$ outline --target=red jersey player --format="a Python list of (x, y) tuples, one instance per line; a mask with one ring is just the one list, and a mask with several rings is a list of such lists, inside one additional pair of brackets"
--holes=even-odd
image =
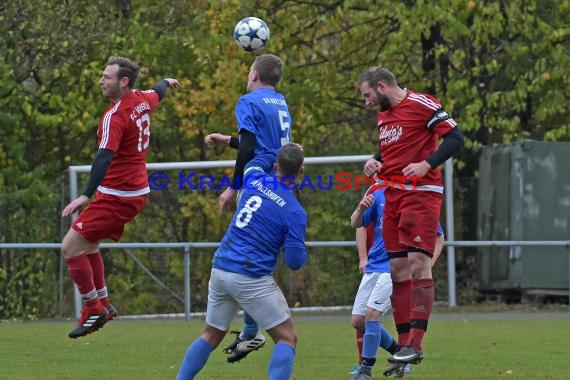
[(118, 241), (123, 233), (124, 226), (144, 209), (150, 192), (145, 162), (149, 144), (151, 121), (150, 114), (165, 95), (168, 87), (178, 88), (180, 84), (176, 79), (168, 78), (161, 80), (149, 90), (143, 92), (134, 88), (140, 67), (125, 57), (111, 57), (99, 81), (105, 97), (110, 99), (111, 103), (102, 116), (97, 133), (99, 149), (92, 165), (89, 181), (83, 194), (66, 206), (62, 212), (62, 216), (67, 216), (89, 201), (90, 197), (96, 192), (95, 197), (73, 223), (62, 242), (62, 251), (71, 277), (77, 286), (84, 303), (82, 313), (76, 327), (69, 334), (69, 338), (77, 338), (96, 331), (117, 314), (115, 308), (110, 304), (105, 280), (104, 265), (99, 249), (100, 240), (108, 238)]
[[(364, 72), (359, 79), (359, 88), (367, 106), (379, 106), (378, 119), (379, 143), (378, 152), (366, 162), (364, 170), (367, 175), (381, 174), (385, 178), (408, 178), (402, 183), (388, 184), (385, 192), (386, 202), (383, 221), (383, 236), (390, 260), (390, 266), (393, 284), (392, 304), (401, 350), (388, 359), (391, 364), (384, 373), (390, 375), (407, 363), (420, 363), (423, 359), (422, 340), (426, 330), (434, 299), (434, 285), (431, 273), (431, 259), (433, 255), (439, 220), (443, 189), (438, 167), (461, 148), (464, 138), (454, 120), (446, 113), (438, 100), (431, 95), (418, 93), (399, 87), (393, 74), (385, 68), (375, 67)], [(438, 140), (442, 136), (443, 142), (438, 148)]]

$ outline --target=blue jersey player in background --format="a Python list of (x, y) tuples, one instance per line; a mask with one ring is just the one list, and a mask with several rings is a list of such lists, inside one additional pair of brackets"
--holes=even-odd
[[(382, 235), (382, 221), (385, 202), (384, 188), (379, 186), (370, 186), (351, 218), (351, 225), (362, 233), (356, 235), (359, 252), (359, 269), (363, 276), (355, 300), (352, 312), (351, 324), (357, 331), (357, 346), (359, 350), (359, 364), (351, 369), (352, 379), (364, 380), (371, 378), (371, 371), (376, 359), (378, 345), (393, 355), (400, 349), (400, 345), (380, 323), (381, 317), (391, 309), (390, 297), (392, 292), (392, 285), (389, 267), (389, 262)], [(391, 364), (383, 373), (387, 376), (394, 374), (398, 377), (402, 377), (411, 371), (411, 364)], [(440, 223), (437, 233), (436, 247), (434, 253), (433, 265), (439, 256), (443, 247), (444, 237), (442, 227)], [(366, 227), (373, 227), (373, 236), (368, 236)], [(367, 239), (372, 240), (369, 246)]]
[(307, 258), (305, 243), (306, 229), (306, 213), (291, 190), (295, 187), (294, 179), (303, 171), (303, 149), (299, 144), (288, 143), (279, 150), (275, 166), (275, 176), (254, 168), (248, 172), (243, 194), (227, 231), (213, 259), (206, 316), (206, 325), (201, 336), (190, 345), (178, 373), (178, 380), (192, 380), (206, 363), (210, 354), (223, 340), (231, 322), (241, 307), (268, 332), (276, 344), (269, 363), (269, 380), (289, 380), (292, 376), (297, 337), (285, 297), (272, 276), (279, 252), (283, 246), (285, 263), (295, 271), (303, 266)]
[(378, 189), (373, 186), (367, 192), (360, 202), (351, 217), (351, 226), (355, 228), (366, 227), (370, 224), (374, 224), (374, 239), (367, 256), (367, 262), (363, 270), (363, 276), (355, 300), (352, 312), (351, 325), (363, 334), (363, 342), (360, 354), (360, 365), (354, 370), (352, 379), (364, 380), (371, 379), (371, 371), (376, 359), (377, 348), (380, 346), (392, 354), (399, 350), (398, 344), (388, 331), (381, 326), (380, 322), (382, 318), (391, 308), (392, 282), (390, 272), (389, 260), (382, 236), (382, 220), (385, 201), (384, 189)]
[[(217, 133), (207, 135), (204, 142), (209, 146), (229, 146), (238, 150), (233, 175), (231, 188), (226, 189), (219, 198), (220, 212), (225, 212), (229, 203), (233, 200), (237, 189), (241, 189), (241, 182), (244, 177), (244, 169), (246, 165), (250, 167), (272, 168), (274, 164), (276, 155), (280, 147), (291, 140), (291, 130), (292, 122), (290, 113), (284, 96), (276, 91), (276, 87), (283, 77), (284, 64), (276, 55), (266, 54), (257, 57), (251, 66), (248, 74), (247, 93), (238, 100), (235, 111), (238, 127), (238, 137), (234, 137)], [(244, 326), (242, 331), (232, 331), (237, 334), (235, 340), (223, 349), (228, 355), (227, 362), (237, 362), (253, 351), (265, 345), (265, 337), (259, 331), (258, 324), (244, 311)]]
[(284, 144), (291, 141), (291, 128), (292, 122), (290, 113), (284, 96), (275, 90), (283, 75), (284, 64), (276, 55), (266, 54), (257, 57), (251, 66), (248, 76), (247, 89), (248, 93), (240, 97), (236, 105), (236, 116), (238, 127), (238, 138), (216, 133), (206, 136), (205, 143), (210, 146), (230, 146), (238, 149), (231, 187), (225, 190), (220, 197), (220, 211), (225, 212), (228, 204), (234, 197), (243, 177), (246, 164), (262, 167), (272, 167), (278, 150)]

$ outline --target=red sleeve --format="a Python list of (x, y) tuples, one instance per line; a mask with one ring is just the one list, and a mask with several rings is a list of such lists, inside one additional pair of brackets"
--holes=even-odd
[(427, 113), (426, 126), (439, 136), (445, 135), (454, 128), (457, 124), (453, 118), (445, 111), (439, 100), (432, 96), (427, 94), (415, 94), (418, 98), (418, 103), (422, 105), (422, 109)]
[(433, 128), (433, 132), (437, 134), (438, 136), (442, 136), (446, 134), (451, 131), (451, 130), (457, 126), (457, 122), (452, 118), (449, 115), (449, 118), (443, 121), (438, 124)]
[(123, 116), (122, 118), (121, 111), (117, 112), (118, 104), (117, 106), (109, 110), (102, 118), (99, 142), (99, 149), (107, 149), (115, 152), (118, 150), (127, 122)]
[(152, 90), (140, 91), (148, 102), (150, 106), (151, 111), (155, 109), (158, 105), (160, 102), (157, 92), (151, 89)]

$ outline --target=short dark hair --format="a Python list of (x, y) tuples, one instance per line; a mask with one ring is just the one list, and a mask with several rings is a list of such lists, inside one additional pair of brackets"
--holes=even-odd
[(129, 79), (128, 87), (133, 90), (139, 73), (140, 66), (135, 63), (128, 58), (116, 56), (113, 56), (108, 59), (107, 65), (119, 65), (118, 78), (119, 79), (126, 77)]
[(303, 148), (300, 144), (289, 142), (282, 146), (279, 151), (277, 155), (276, 161), (279, 168), (279, 172), (281, 176), (292, 176), (296, 177), (299, 173), (303, 165), (304, 159), (304, 153)]
[(379, 66), (370, 68), (361, 74), (358, 80), (358, 88), (363, 83), (368, 83), (372, 87), (376, 87), (377, 83), (380, 81), (384, 82), (387, 86), (393, 87), (397, 86), (397, 82), (395, 77), (393, 73), (385, 68)]
[(257, 57), (256, 58), (253, 64), (254, 70), (258, 72), (259, 76), (259, 80), (264, 84), (270, 85), (274, 87), (281, 81), (283, 74), (284, 68), (284, 64), (281, 59), (274, 55), (270, 54), (264, 54)]

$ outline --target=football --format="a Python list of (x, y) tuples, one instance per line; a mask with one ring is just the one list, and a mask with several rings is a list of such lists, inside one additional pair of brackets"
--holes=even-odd
[(270, 33), (268, 26), (263, 20), (255, 17), (246, 17), (237, 23), (234, 30), (234, 38), (237, 44), (243, 49), (249, 52), (253, 52), (262, 48), (266, 45), (269, 39)]

